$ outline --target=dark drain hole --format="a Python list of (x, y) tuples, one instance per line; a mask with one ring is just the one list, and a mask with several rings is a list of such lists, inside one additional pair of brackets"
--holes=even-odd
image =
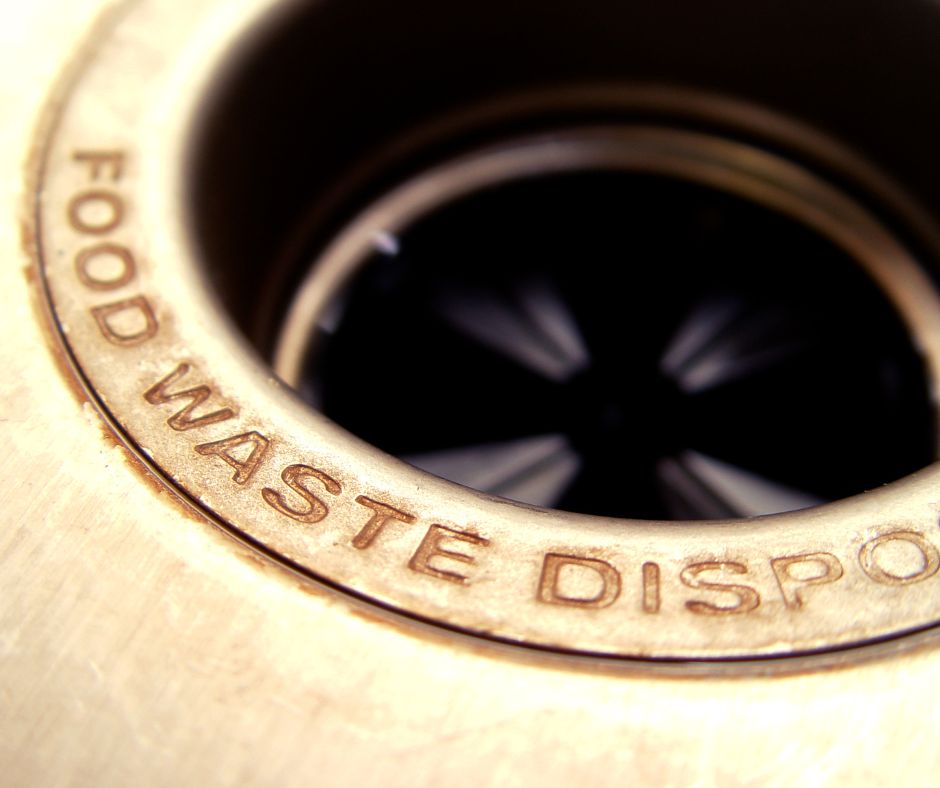
[(897, 310), (858, 262), (817, 232), (771, 209), (711, 187), (668, 177), (620, 171), (590, 170), (525, 178), (475, 191), (423, 215), (399, 232), (376, 237), (373, 251), (334, 304), (323, 313), (299, 389), (307, 400), (345, 428), (381, 449), (444, 478), (518, 501), (576, 512), (649, 519), (712, 519), (786, 511), (849, 496), (905, 476), (935, 459), (933, 417), (926, 369)]

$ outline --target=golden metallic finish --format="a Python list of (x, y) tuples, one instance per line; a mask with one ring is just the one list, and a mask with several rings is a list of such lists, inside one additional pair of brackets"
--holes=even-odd
[[(118, 8), (45, 0), (33, 10), (7, 10), (2, 93), (9, 120), (0, 126), (3, 210), (0, 315), (4, 330), (1, 428), (4, 434), (0, 633), (4, 706), (0, 758), (10, 784), (453, 784), (539, 784), (920, 782), (938, 766), (933, 734), (940, 717), (928, 691), (940, 663), (931, 626), (939, 613), (936, 469), (859, 498), (804, 512), (740, 523), (643, 525), (543, 512), (486, 498), (419, 473), (381, 455), (300, 407), (225, 324), (194, 259), (181, 206), (183, 152), (201, 101), (229, 45), (273, 3), (149, 0)], [(890, 640), (815, 657), (667, 665), (528, 649), (468, 636), (469, 632), (545, 647), (630, 657), (713, 658), (780, 655)], [(159, 478), (101, 421), (104, 414), (166, 478)], [(918, 303), (905, 313), (931, 320), (929, 289), (905, 294)], [(261, 551), (239, 544), (202, 511), (257, 543)], [(317, 491), (315, 501), (296, 495), (290, 480)], [(714, 581), (737, 584), (734, 592), (706, 588)], [(360, 599), (309, 579), (322, 578)]]
[[(142, 4), (100, 40), (56, 117), (40, 168), (39, 261), (59, 329), (78, 369), (111, 419), (148, 461), (210, 514), (290, 565), (354, 594), (419, 618), (511, 642), (612, 656), (696, 659), (799, 653), (867, 642), (930, 626), (940, 612), (940, 552), (934, 542), (936, 470), (852, 501), (748, 522), (681, 524), (625, 522), (544, 511), (469, 492), (406, 466), (361, 443), (296, 401), (229, 328), (204, 281), (180, 211), (187, 173), (185, 152), (202, 107), (178, 101), (183, 82), (206, 73), (193, 96), (208, 95), (236, 43), (251, 32), (236, 28), (207, 47), (191, 6)], [(801, 170), (755, 150), (690, 134), (642, 129), (622, 133), (586, 132), (591, 145), (565, 166), (608, 158), (617, 166), (681, 173), (753, 196), (820, 227), (869, 266), (908, 317), (936, 378), (940, 362), (940, 306), (933, 288), (907, 253), (861, 208)], [(356, 225), (327, 252), (316, 279), (331, 282), (348, 271), (349, 247), (357, 248), (397, 210), (413, 214), (463, 172), (478, 183), (502, 173), (543, 168), (565, 155), (564, 138), (540, 145), (518, 144), (426, 176)], [(377, 397), (384, 386), (433, 385), (433, 374), (425, 381), (375, 380)], [(315, 320), (320, 310), (301, 294), (294, 312)], [(278, 360), (286, 380), (296, 377), (297, 357)], [(250, 3), (240, 18), (251, 24), (266, 4)], [(133, 65), (146, 58), (150, 79), (140, 86)], [(369, 367), (368, 357), (348, 360)]]

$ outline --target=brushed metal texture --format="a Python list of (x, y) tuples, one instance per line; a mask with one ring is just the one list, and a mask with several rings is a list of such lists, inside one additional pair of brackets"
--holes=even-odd
[(381, 611), (297, 575), (236, 540), (188, 506), (116, 439), (77, 381), (53, 333), (37, 279), (30, 216), (36, 144), (53, 88), (96, 20), (119, 9), (102, 1), (36, 0), (4, 7), (0, 29), (0, 174), (0, 328), (0, 432), (4, 449), (0, 455), (0, 768), (8, 785), (421, 785), (719, 785), (924, 784), (940, 765), (934, 738), (940, 715), (930, 689), (940, 669), (940, 656), (931, 633), (827, 658), (752, 664), (735, 670), (680, 665), (668, 671), (628, 662), (556, 656), (453, 634)]

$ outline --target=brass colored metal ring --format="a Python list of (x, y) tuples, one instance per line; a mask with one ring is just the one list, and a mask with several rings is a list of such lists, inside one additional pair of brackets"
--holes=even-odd
[[(573, 653), (656, 660), (712, 660), (787, 656), (856, 646), (934, 627), (940, 620), (940, 540), (936, 466), (864, 495), (801, 511), (739, 521), (653, 522), (585, 516), (527, 506), (475, 492), (426, 474), (373, 448), (307, 407), (269, 368), (233, 326), (208, 283), (185, 211), (188, 153), (205, 104), (238, 42), (279, 14), (282, 4), (267, 0), (140, 4), (129, 7), (78, 70), (46, 143), (36, 205), (42, 274), (59, 336), (99, 406), (128, 442), (168, 483), (239, 536), (309, 577), (409, 616), (499, 641)], [(339, 237), (299, 296), (275, 367), (283, 380), (294, 381), (311, 322), (359, 260), (364, 243), (379, 225), (398, 222), (446, 192), (514, 171), (572, 166), (587, 157), (629, 168), (694, 169), (704, 181), (753, 197), (818, 228), (858, 258), (899, 308), (921, 348), (933, 381), (940, 377), (940, 304), (933, 286), (906, 250), (864, 206), (777, 155), (696, 132), (667, 131), (648, 124), (628, 130), (588, 129), (572, 149), (564, 138), (499, 146), (424, 174), (376, 204)], [(429, 381), (375, 379), (375, 396), (386, 386), (423, 386)], [(369, 357), (348, 360), (369, 369)]]

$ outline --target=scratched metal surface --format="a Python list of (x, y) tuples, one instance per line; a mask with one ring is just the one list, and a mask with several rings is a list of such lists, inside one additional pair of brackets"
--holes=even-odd
[(7, 785), (195, 785), (532, 784), (727, 784), (919, 783), (940, 764), (933, 738), (940, 716), (930, 691), (940, 659), (928, 640), (911, 647), (850, 655), (834, 664), (796, 663), (787, 671), (755, 669), (727, 677), (707, 671), (665, 676), (637, 666), (553, 658), (454, 636), (380, 613), (292, 575), (184, 508), (115, 441), (69, 378), (46, 327), (20, 229), (27, 195), (23, 177), (43, 96), (101, 4), (47, 0), (3, 9), (0, 79), (2, 200), (0, 288), (0, 426), (4, 448), (0, 458), (0, 591), (0, 760)]

